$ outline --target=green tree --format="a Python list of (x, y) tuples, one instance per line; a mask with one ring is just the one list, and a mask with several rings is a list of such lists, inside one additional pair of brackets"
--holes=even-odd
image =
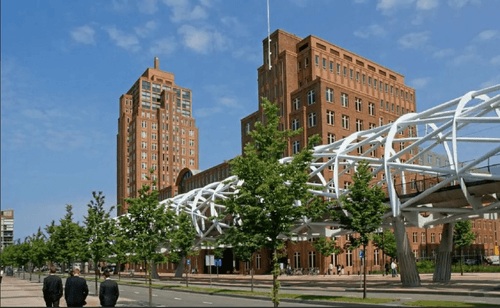
[(0, 255), (1, 264), (4, 266), (17, 266), (16, 261), (15, 254), (16, 256), (17, 245), (12, 245), (12, 244), (4, 247)]
[[(341, 249), (336, 244), (335, 238), (332, 236), (329, 241), (326, 237), (321, 237), (317, 240), (312, 242), (312, 246), (317, 250), (319, 254), (325, 257), (329, 256), (334, 253), (336, 254), (340, 253)], [(326, 271), (325, 274), (326, 276)]]
[(476, 238), (476, 234), (471, 231), (472, 227), (470, 220), (466, 220), (462, 221), (459, 221), (454, 224), (454, 228), (453, 241), (455, 246), (460, 249), (460, 263), (461, 275), (463, 275), (463, 268), (462, 264), (463, 254), (463, 248), (473, 243)]
[(25, 278), (25, 274), (27, 265), (30, 260), (29, 256), (30, 252), (30, 246), (29, 239), (27, 238), (26, 237), (22, 243), (19, 238), (17, 241), (14, 256), (15, 264), (19, 267), (23, 267), (23, 279)]
[(74, 262), (85, 256), (84, 251), (86, 244), (84, 241), (84, 229), (78, 223), (73, 221), (72, 205), (66, 205), (66, 215), (60, 220), (60, 224), (56, 225), (53, 221), (47, 228), (47, 232), (50, 237), (48, 246), (51, 251), (49, 255), (51, 261), (61, 262), (64, 265), (69, 266)]
[[(152, 306), (152, 281), (151, 272), (153, 263), (164, 263), (166, 259), (163, 253), (160, 252), (160, 247), (168, 245), (171, 238), (171, 231), (175, 222), (175, 213), (167, 208), (165, 204), (159, 204), (158, 197), (159, 193), (149, 185), (143, 184), (141, 188), (138, 192), (138, 197), (124, 199), (130, 205), (126, 214), (120, 216), (120, 224), (121, 236), (128, 239), (126, 244), (133, 255), (133, 259), (145, 262), (146, 268), (146, 278), (149, 282), (149, 305)], [(153, 180), (152, 186), (156, 186), (156, 180)], [(149, 169), (150, 173), (153, 173), (154, 169)]]
[(130, 243), (123, 233), (124, 232), (117, 231), (117, 234), (114, 239), (112, 247), (113, 249), (113, 255), (108, 259), (112, 262), (117, 264), (118, 274), (118, 279), (121, 280), (121, 270), (122, 266), (130, 261), (130, 254), (131, 248), (130, 250), (129, 243)]
[(33, 234), (30, 241), (31, 242), (30, 253), (30, 260), (34, 266), (39, 267), (38, 277), (39, 283), (41, 279), (41, 267), (46, 263), (48, 250), (47, 249), (46, 237), (40, 227), (37, 232), (37, 233)]
[[(342, 209), (348, 212), (347, 216), (343, 211), (334, 210), (331, 215), (338, 219), (343, 227), (359, 234), (359, 237), (351, 238), (351, 249), (363, 245), (363, 250), (366, 261), (366, 247), (371, 238), (371, 234), (380, 227), (382, 220), (382, 216), (385, 212), (386, 206), (382, 203), (386, 196), (379, 186), (369, 186), (373, 176), (370, 171), (368, 161), (360, 161), (356, 171), (353, 176), (353, 185), (349, 186), (349, 194), (341, 196), (340, 200)], [(363, 298), (366, 298), (366, 262), (364, 262), (364, 277)]]
[(110, 217), (114, 207), (113, 205), (107, 212), (104, 207), (105, 198), (100, 190), (98, 193), (94, 191), (92, 192), (93, 198), (88, 205), (88, 211), (87, 216), (84, 217), (84, 223), (85, 227), (83, 237), (84, 235), (86, 246), (86, 253), (92, 261), (95, 267), (95, 292), (98, 296), (98, 276), (100, 276), (99, 263), (113, 254), (113, 249), (112, 244), (116, 233), (115, 222)]
[(397, 257), (397, 251), (395, 235), (394, 234), (391, 230), (386, 229), (381, 233), (377, 233), (373, 234), (372, 240), (374, 244), (377, 248), (381, 250), (387, 255), (394, 259)]
[(188, 286), (189, 281), (187, 265), (187, 256), (193, 256), (198, 255), (199, 251), (193, 250), (195, 242), (196, 236), (196, 231), (194, 227), (191, 218), (186, 212), (182, 212), (175, 217), (176, 226), (172, 233), (172, 238), (170, 244), (170, 252), (169, 256), (172, 261), (179, 264), (179, 273), (182, 277), (182, 272), (185, 271), (186, 273), (186, 286)]
[[(247, 262), (251, 261), (251, 290), (253, 293), (254, 283), (254, 264), (252, 256), (257, 251), (261, 248), (260, 244), (257, 239), (250, 234), (246, 234), (241, 232), (236, 228), (229, 228), (223, 235), (219, 237), (218, 241), (216, 242), (216, 246), (219, 246), (219, 244), (223, 244), (227, 245), (232, 246), (233, 251), (240, 261)], [(215, 256), (215, 250), (214, 253)]]
[(308, 190), (308, 168), (313, 158), (311, 150), (313, 145), (320, 143), (320, 138), (316, 135), (309, 138), (309, 144), (296, 154), (290, 162), (282, 163), (278, 161), (286, 150), (290, 139), (300, 134), (301, 130), (293, 131), (289, 130), (279, 131), (278, 106), (263, 98), (262, 107), (266, 124), (255, 122), (255, 130), (249, 133), (253, 140), (244, 146), (244, 156), (239, 156), (231, 161), (232, 173), (244, 182), (237, 192), (226, 199), (226, 214), (238, 216), (241, 221), (241, 225), (234, 225), (229, 228), (236, 228), (235, 232), (239, 232), (253, 237), (257, 246), (266, 248), (273, 252), (273, 282), (271, 298), (276, 308), (279, 304), (278, 294), (280, 285), (278, 279), (280, 268), (278, 263), (279, 251), (284, 247), (284, 240), (279, 235), (290, 236), (290, 231), (296, 221), (304, 216), (315, 218), (319, 217), (318, 213), (323, 213), (325, 206), (322, 200), (314, 197)]

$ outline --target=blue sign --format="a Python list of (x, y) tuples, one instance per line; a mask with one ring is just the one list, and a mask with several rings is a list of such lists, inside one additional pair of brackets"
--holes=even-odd
[(223, 263), (221, 261), (223, 260), (220, 259), (215, 259), (215, 266), (220, 267), (221, 267), (221, 263)]
[(359, 252), (359, 257), (360, 259), (364, 258), (364, 252), (365, 251), (361, 250)]
[(190, 260), (187, 260), (187, 264), (190, 265)]

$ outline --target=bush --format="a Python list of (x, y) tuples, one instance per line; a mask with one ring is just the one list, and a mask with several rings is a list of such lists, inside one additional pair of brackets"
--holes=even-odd
[(427, 260), (422, 260), (416, 263), (417, 267), (419, 273), (433, 273), (434, 271), (435, 264), (433, 261)]

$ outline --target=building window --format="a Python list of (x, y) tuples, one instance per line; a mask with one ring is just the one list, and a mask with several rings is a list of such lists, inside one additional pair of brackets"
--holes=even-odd
[(328, 139), (328, 144), (334, 143), (336, 138), (335, 139), (335, 135), (331, 133), (328, 133), (327, 137)]
[(360, 80), (360, 76), (359, 72), (356, 72), (356, 81), (359, 82)]
[(143, 138), (147, 138), (147, 133), (143, 131), (142, 133), (141, 131), (141, 137)]
[(294, 252), (294, 268), (301, 268), (300, 257), (300, 253), (298, 252)]
[(383, 118), (379, 118), (379, 126), (383, 126)]
[(341, 93), (341, 105), (344, 107), (348, 107), (349, 103), (348, 102), (348, 95), (344, 93)]
[(329, 102), (333, 102), (333, 89), (329, 88), (326, 88), (325, 95), (326, 93), (326, 101)]
[(380, 265), (379, 258), (379, 251), (380, 250), (376, 249), (374, 251), (374, 265)]
[(292, 122), (292, 130), (294, 131), (299, 129), (300, 127), (300, 123), (299, 119), (293, 119)]
[(375, 110), (374, 103), (369, 103), (368, 106), (369, 115), (374, 116), (375, 116)]
[(313, 89), (314, 90), (310, 90), (307, 95), (308, 97), (308, 105), (314, 104), (315, 102), (315, 90)]
[(376, 91), (377, 87), (377, 79), (374, 79), (373, 86), (373, 87)]
[(347, 250), (346, 253), (346, 267), (351, 267), (352, 265), (352, 252), (351, 250)]
[(347, 129), (348, 131), (349, 127), (349, 116), (345, 115), (342, 115), (342, 128)]
[(308, 253), (309, 261), (308, 259), (309, 263), (309, 267), (316, 267), (315, 260), (316, 259), (315, 256), (316, 256), (315, 251), (311, 251)]
[(356, 131), (362, 131), (363, 129), (363, 121), (360, 119), (356, 119)]
[(368, 77), (368, 86), (371, 87), (372, 82), (372, 78), (370, 77)]
[(341, 70), (341, 66), (338, 62), (337, 64), (336, 68), (337, 66), (336, 72), (337, 70), (337, 75), (340, 75)]
[(319, 66), (319, 57), (317, 54), (315, 57), (315, 65), (318, 66)]
[(326, 118), (327, 124), (332, 125), (334, 125), (334, 112), (329, 110), (327, 110), (326, 113)]
[(317, 122), (316, 115), (317, 114), (313, 112), (308, 115), (308, 125), (309, 127), (313, 127), (316, 126)]
[(344, 66), (343, 69), (343, 76), (346, 77), (347, 77), (347, 67)]
[(146, 170), (147, 170), (147, 163), (143, 162), (142, 164), (141, 162), (141, 169)]
[(350, 79), (353, 80), (353, 74), (354, 76), (353, 72), (353, 71), (354, 70), (350, 69)]
[(417, 232), (413, 232), (413, 243), (417, 243), (418, 241), (418, 237), (417, 239), (418, 235), (417, 237)]
[(147, 159), (147, 153), (145, 152), (141, 152), (141, 159)]
[(362, 110), (362, 100), (359, 98), (355, 98), (355, 105), (356, 111), (361, 112)]
[(344, 181), (344, 189), (349, 189), (350, 183), (349, 181)]
[(333, 61), (330, 61), (330, 72), (334, 73), (333, 72)]
[(435, 243), (435, 233), (431, 233), (431, 243)]
[(256, 269), (261, 269), (261, 256), (262, 255), (258, 254), (256, 256)]
[(294, 110), (298, 110), (300, 107), (300, 98), (298, 97), (294, 99), (293, 102), (293, 108)]
[(324, 57), (322, 60), (323, 65), (323, 69), (326, 69), (326, 60)]
[(298, 141), (294, 141), (292, 142), (292, 146), (293, 154), (294, 154), (298, 153), (300, 150), (300, 142)]

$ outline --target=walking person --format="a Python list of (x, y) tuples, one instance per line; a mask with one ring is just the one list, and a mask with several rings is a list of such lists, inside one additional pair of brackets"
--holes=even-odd
[(43, 285), (43, 289), (42, 289), (45, 302), (47, 307), (59, 307), (60, 298), (62, 297), (63, 293), (62, 279), (58, 276), (55, 275), (56, 271), (55, 266), (51, 265), (49, 272), (50, 273), (48, 277), (44, 278)]
[(391, 264), (392, 273), (392, 277), (396, 277), (397, 275), (397, 266), (394, 260), (393, 260)]
[(338, 264), (337, 267), (337, 273), (339, 277), (341, 274), (341, 270), (342, 268), (340, 264)]
[(118, 284), (114, 281), (110, 279), (110, 274), (108, 270), (105, 270), (104, 273), (105, 281), (100, 284), (99, 297), (100, 303), (102, 307), (115, 307), (117, 301), (119, 296), (119, 291)]
[(80, 277), (80, 268), (74, 268), (73, 272), (73, 276), (68, 278), (65, 285), (65, 299), (68, 307), (83, 307), (86, 303), (85, 299), (89, 293), (88, 286), (85, 279)]
[(386, 261), (385, 268), (385, 275), (387, 276), (389, 275), (390, 267), (389, 263), (387, 262)]

